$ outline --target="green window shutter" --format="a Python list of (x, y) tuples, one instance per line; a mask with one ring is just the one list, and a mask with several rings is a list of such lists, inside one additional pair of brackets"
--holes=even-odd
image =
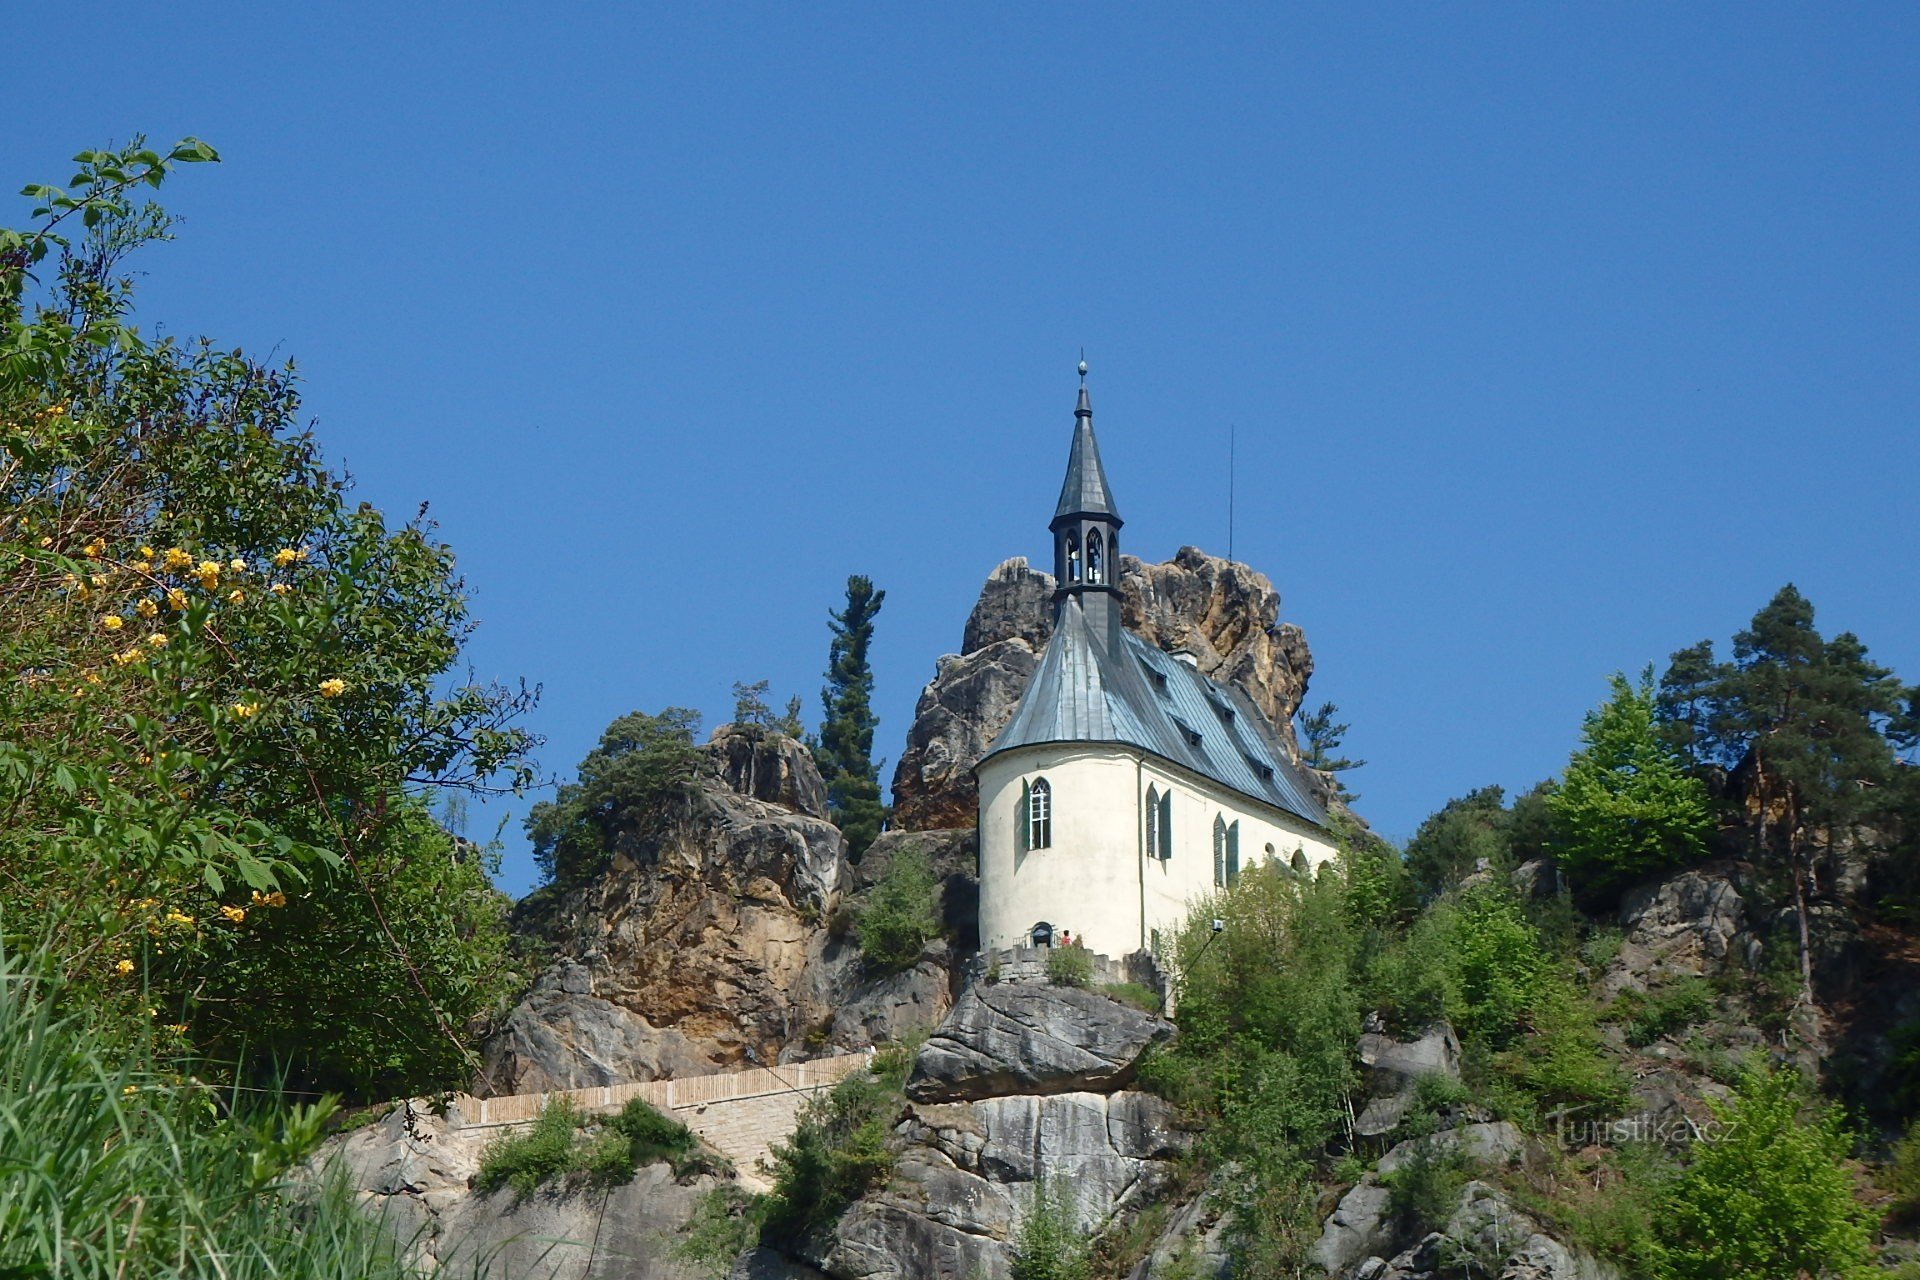
[(1160, 855), (1163, 860), (1170, 860), (1172, 851), (1171, 816), (1171, 791), (1163, 792), (1160, 799), (1160, 833), (1161, 846)]
[(1031, 785), (1023, 778), (1019, 806), (1016, 816), (1017, 848), (1020, 853), (1026, 853), (1029, 849), (1030, 815), (1031, 811)]
[(1227, 883), (1230, 885), (1237, 881), (1240, 868), (1239, 842), (1240, 824), (1236, 819), (1227, 829)]

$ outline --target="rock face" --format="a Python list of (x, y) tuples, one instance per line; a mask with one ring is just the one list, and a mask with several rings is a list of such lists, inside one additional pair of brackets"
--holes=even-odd
[(792, 739), (722, 730), (706, 748), (707, 766), (694, 795), (676, 807), (656, 836), (615, 853), (611, 869), (592, 884), (557, 899), (523, 904), (518, 927), (551, 940), (555, 958), (486, 1046), (486, 1091), (512, 1093), (716, 1071), (776, 1058), (832, 1017), (818, 974), (830, 944), (821, 925), (838, 901), (847, 872), (839, 831), (812, 812), (824, 806), (824, 787), (807, 751)]
[[(1012, 715), (1051, 633), (1054, 580), (1018, 556), (993, 569), (968, 619), (960, 655), (940, 658), (933, 680), (923, 690), (892, 784), (895, 827), (908, 830), (970, 826), (974, 823), (978, 795), (970, 772)], [(1267, 716), (1296, 758), (1292, 724), (1312, 671), (1312, 659), (1300, 629), (1278, 621), (1279, 595), (1264, 574), (1186, 546), (1169, 563), (1148, 565), (1128, 555), (1121, 558), (1123, 618), (1127, 627), (1165, 651), (1190, 654), (1203, 674), (1240, 687)]]
[(1630, 890), (1621, 904), (1621, 918), (1626, 935), (1600, 986), (1608, 997), (1628, 988), (1644, 990), (1648, 982), (1718, 973), (1734, 950), (1736, 938), (1747, 925), (1745, 903), (1731, 876), (1701, 867)]
[(909, 1105), (893, 1132), (899, 1158), (893, 1177), (850, 1207), (828, 1237), (807, 1243), (805, 1260), (838, 1280), (912, 1280), (945, 1276), (1008, 1280), (1011, 1264), (1009, 1247), (1041, 1187), (1058, 1199), (1078, 1230), (1091, 1232), (1151, 1201), (1172, 1179), (1173, 1160), (1188, 1143), (1168, 1104), (1155, 1096), (1123, 1088), (1143, 1051), (1170, 1031), (1166, 1024), (1094, 992), (1031, 985), (968, 989), (919, 1053), (909, 1087)]
[(1363, 1137), (1377, 1137), (1391, 1132), (1400, 1123), (1414, 1099), (1421, 1077), (1436, 1076), (1452, 1080), (1459, 1080), (1460, 1046), (1451, 1026), (1443, 1021), (1430, 1027), (1412, 1041), (1398, 1041), (1379, 1030), (1371, 1030), (1359, 1037), (1358, 1055), (1367, 1072), (1368, 1103), (1355, 1122), (1355, 1132)]
[(481, 1274), (549, 1280), (695, 1280), (706, 1272), (671, 1255), (675, 1236), (685, 1228), (701, 1198), (719, 1182), (706, 1174), (679, 1181), (665, 1164), (640, 1169), (633, 1181), (604, 1195), (542, 1190), (522, 1199), (509, 1189), (483, 1195), (468, 1189), (493, 1131), (462, 1128), (457, 1114), (435, 1115), (421, 1107), (401, 1108), (372, 1125), (330, 1142), (321, 1157), (335, 1162), (359, 1193), (363, 1209), (379, 1221), (423, 1272), (439, 1267), (443, 1274)]
[(918, 1053), (907, 1086), (908, 1097), (924, 1102), (976, 1099), (1012, 1094), (1046, 1095), (1089, 1090), (1108, 1091), (1127, 1084), (1148, 1047), (1172, 1037), (1171, 1023), (1094, 992), (1041, 984), (1001, 984), (971, 986)]

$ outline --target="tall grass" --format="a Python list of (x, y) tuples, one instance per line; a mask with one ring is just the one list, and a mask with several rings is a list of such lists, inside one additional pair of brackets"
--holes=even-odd
[(141, 1280), (146, 1277), (205, 1277), (209, 1280), (398, 1280), (411, 1275), (385, 1231), (355, 1210), (350, 1191), (337, 1180), (302, 1178), (300, 1162), (317, 1146), (331, 1103), (291, 1106), (272, 1096), (221, 1093), (147, 1063), (119, 1061), (83, 1016), (59, 1010), (59, 990), (19, 957), (0, 951), (0, 1275), (12, 1280)]

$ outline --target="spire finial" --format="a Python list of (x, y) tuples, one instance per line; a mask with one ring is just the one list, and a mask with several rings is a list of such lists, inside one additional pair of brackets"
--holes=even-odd
[(1085, 351), (1083, 346), (1080, 350), (1080, 358), (1078, 366), (1078, 372), (1082, 385), (1084, 386), (1088, 372), (1088, 367), (1085, 357)]

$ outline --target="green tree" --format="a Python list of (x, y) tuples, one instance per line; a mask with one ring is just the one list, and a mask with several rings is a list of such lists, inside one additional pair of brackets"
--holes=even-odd
[[(1367, 761), (1353, 759), (1340, 755), (1345, 736), (1351, 728), (1349, 724), (1335, 721), (1339, 710), (1334, 702), (1326, 702), (1312, 712), (1302, 710), (1296, 719), (1304, 745), (1303, 758), (1308, 767), (1331, 774), (1337, 774), (1363, 767)], [(1360, 798), (1347, 790), (1343, 781), (1336, 777), (1335, 782), (1341, 798), (1351, 801)]]
[(1678, 755), (1658, 729), (1651, 670), (1636, 685), (1619, 673), (1610, 678), (1611, 698), (1585, 717), (1581, 747), (1572, 757), (1561, 781), (1549, 791), (1546, 801), (1552, 820), (1552, 845), (1556, 860), (1576, 892), (1595, 899), (1652, 873), (1699, 858), (1712, 827), (1710, 801), (1703, 783), (1686, 772)]
[(938, 935), (937, 884), (925, 852), (909, 846), (900, 850), (868, 895), (857, 916), (855, 929), (862, 957), (871, 969), (880, 973), (900, 972), (918, 963), (927, 942)]
[(1656, 1221), (1665, 1273), (1677, 1280), (1782, 1280), (1865, 1275), (1871, 1252), (1872, 1214), (1854, 1199), (1852, 1177), (1843, 1162), (1851, 1145), (1837, 1110), (1812, 1103), (1799, 1079), (1790, 1072), (1749, 1075), (1730, 1104), (1712, 1103), (1716, 1122), (1706, 1127), (1707, 1138), (1693, 1143), (1691, 1164), (1665, 1189)]
[(272, 1059), (309, 1087), (418, 1089), (461, 1080), (470, 1068), (460, 1029), (496, 999), (504, 910), (477, 856), (430, 821), (426, 789), (521, 784), (532, 740), (513, 723), (532, 695), (450, 680), (471, 625), (451, 552), (422, 520), (395, 527), (324, 466), (302, 419), (296, 376), (206, 341), (148, 340), (137, 331), (131, 253), (171, 233), (164, 211), (131, 195), (160, 185), (171, 164), (212, 154), (190, 141), (162, 156), (142, 146), (82, 154), (67, 190), (37, 186), (34, 230), (0, 233), (0, 667), (22, 675), (0, 685), (0, 928), (46, 949), (73, 994), (133, 1038), (157, 1032), (174, 1048), (265, 1070)]
[(824, 712), (815, 753), (828, 789), (830, 815), (845, 837), (849, 855), (857, 859), (878, 834), (887, 816), (879, 786), (879, 766), (872, 754), (877, 719), (872, 710), (873, 677), (870, 655), (875, 619), (886, 597), (866, 576), (854, 575), (847, 579), (845, 608), (830, 612), (831, 643), (826, 685), (821, 696)]
[(1850, 632), (1825, 641), (1815, 627), (1813, 605), (1789, 583), (1734, 638), (1732, 662), (1713, 668), (1709, 680), (1699, 674), (1699, 646), (1676, 655), (1666, 683), (1673, 693), (1699, 685), (1697, 717), (1706, 730), (1696, 738), (1703, 760), (1732, 768), (1748, 799), (1746, 808), (1758, 857), (1778, 860), (1788, 872), (1798, 925), (1802, 999), (1812, 1002), (1810, 911), (1819, 852), (1853, 835), (1900, 793), (1894, 748), (1886, 733), (1899, 730), (1903, 690), (1890, 671), (1869, 660), (1865, 645)]
[(1475, 870), (1482, 863), (1501, 871), (1512, 865), (1509, 831), (1511, 813), (1506, 809), (1503, 789), (1497, 785), (1475, 789), (1465, 796), (1450, 800), (1421, 824), (1405, 850), (1406, 869), (1423, 895), (1431, 899)]
[(746, 729), (763, 729), (773, 725), (774, 718), (766, 699), (771, 683), (764, 679), (753, 683), (736, 682), (732, 685), (735, 702), (732, 723)]
[(603, 873), (617, 850), (653, 835), (694, 790), (702, 757), (694, 739), (701, 721), (697, 711), (670, 706), (655, 716), (636, 711), (614, 720), (578, 767), (577, 780), (560, 786), (553, 800), (533, 805), (525, 822), (537, 863), (551, 882), (562, 888), (576, 887)]

